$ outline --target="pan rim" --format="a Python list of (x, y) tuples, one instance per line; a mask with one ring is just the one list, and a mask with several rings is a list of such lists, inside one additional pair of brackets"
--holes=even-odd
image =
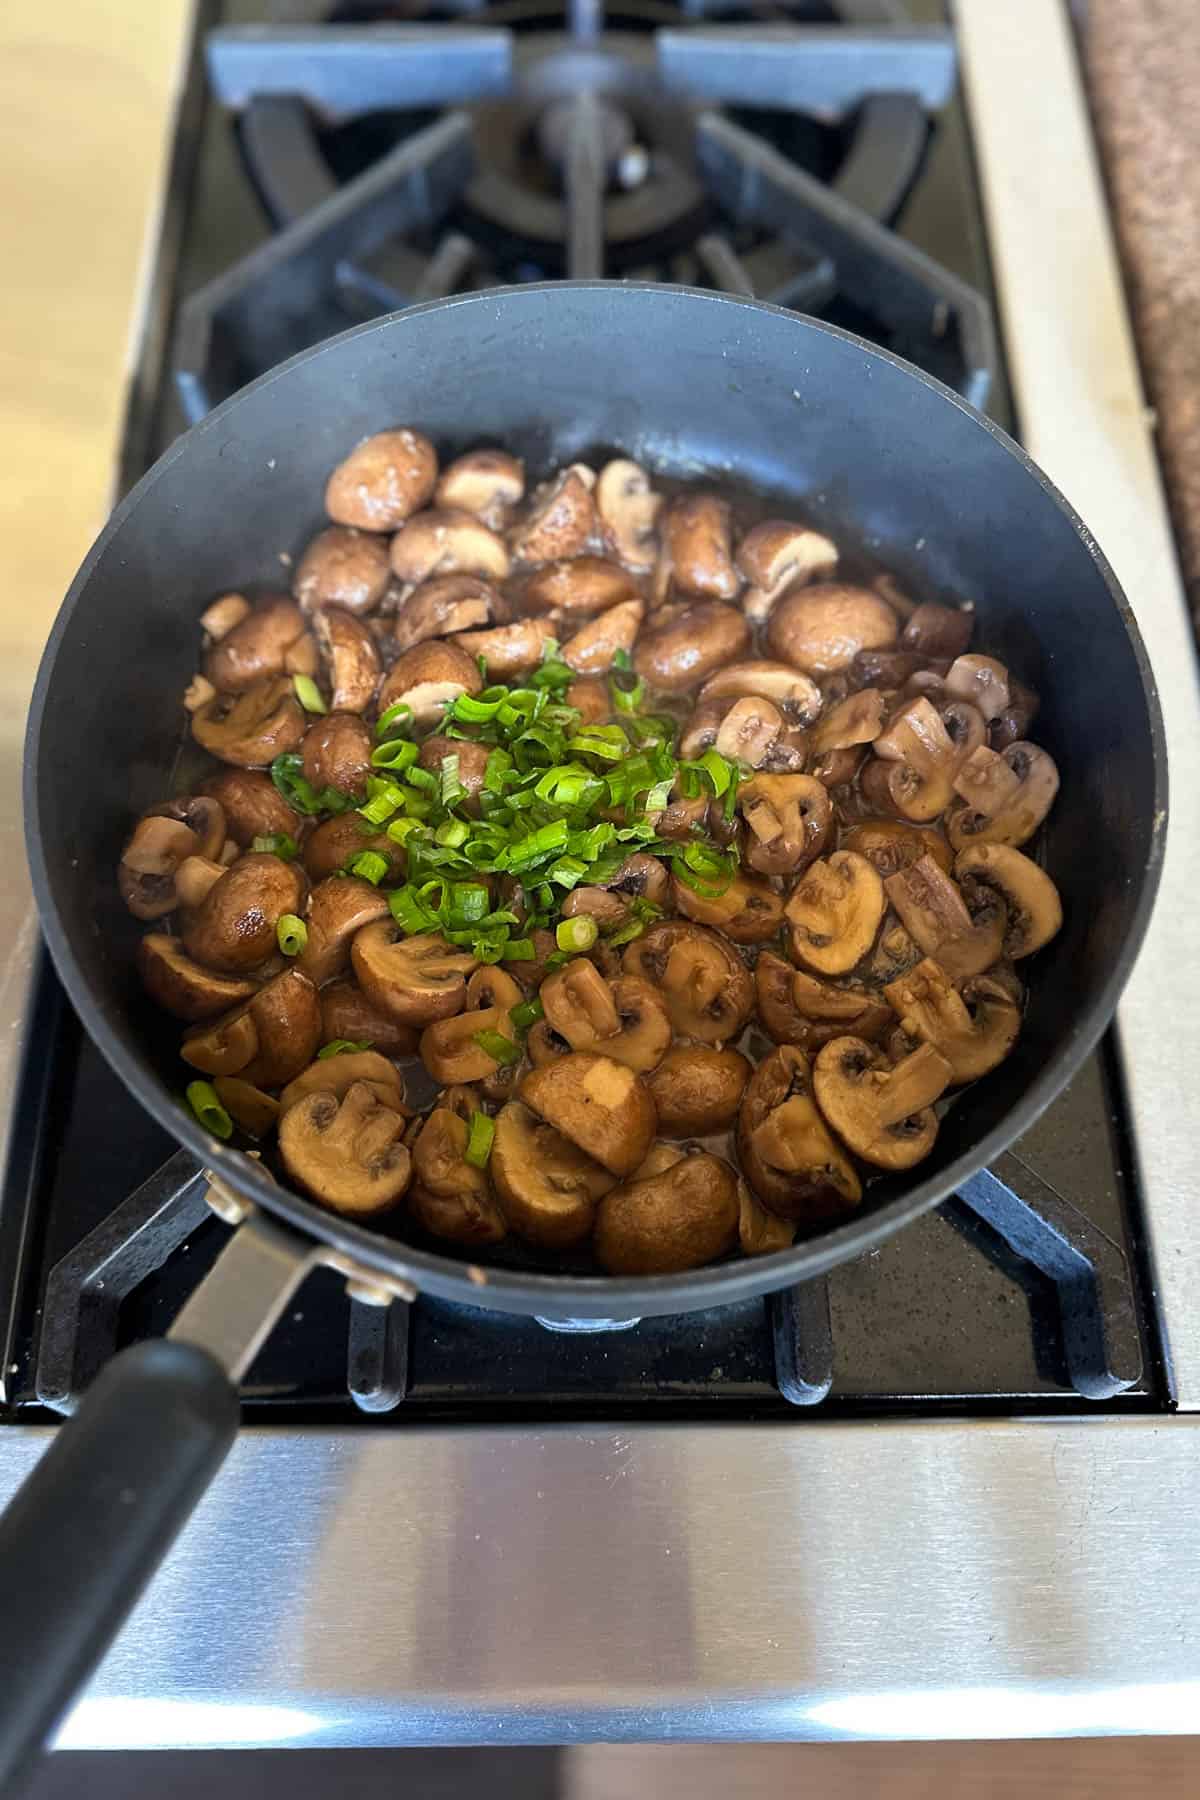
[[(23, 776), (25, 842), (43, 936), (62, 985), (97, 1047), (134, 1097), (167, 1132), (248, 1199), (308, 1237), (332, 1244), (363, 1266), (410, 1282), (418, 1291), (487, 1308), (581, 1318), (679, 1312), (727, 1304), (819, 1276), (851, 1256), (865, 1252), (949, 1196), (1031, 1127), (1072, 1078), (1105, 1031), (1142, 945), (1156, 899), (1165, 851), (1168, 792), (1166, 741), (1156, 682), (1132, 607), (1091, 531), (1056, 486), (1012, 437), (953, 390), (904, 359), (844, 329), (765, 302), (672, 284), (585, 281), (540, 283), (433, 300), (355, 326), (295, 355), (241, 389), (174, 442), (118, 504), (89, 550), (65, 595), (41, 658), (27, 721)], [(198, 435), (221, 428), (232, 412), (296, 368), (359, 336), (382, 332), (434, 310), (524, 305), (524, 296), (585, 292), (624, 296), (671, 295), (699, 305), (778, 316), (800, 334), (814, 332), (836, 338), (929, 388), (987, 432), (1001, 450), (1016, 461), (1066, 520), (1102, 577), (1129, 639), (1147, 707), (1154, 777), (1154, 824), (1140, 890), (1122, 950), (1070, 1040), (993, 1128), (947, 1167), (876, 1209), (781, 1252), (667, 1276), (626, 1278), (553, 1274), (487, 1266), (478, 1285), (467, 1262), (426, 1251), (351, 1223), (275, 1183), (240, 1152), (220, 1144), (183, 1111), (164, 1082), (149, 1082), (97, 1003), (63, 929), (42, 848), (36, 757), (56, 655), (98, 563), (126, 520)]]

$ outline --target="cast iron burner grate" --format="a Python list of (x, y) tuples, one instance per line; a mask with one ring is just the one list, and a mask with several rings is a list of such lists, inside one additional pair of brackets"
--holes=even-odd
[(212, 91), (235, 118), (242, 159), (276, 234), (183, 303), (175, 347), (175, 380), (187, 420), (195, 421), (256, 373), (358, 320), (463, 290), (566, 276), (678, 281), (759, 297), (844, 324), (907, 356), (983, 406), (997, 369), (991, 307), (975, 289), (890, 228), (922, 171), (935, 115), (954, 91), (954, 44), (947, 30), (887, 23), (892, 8), (844, 5), (845, 23), (750, 22), (725, 0), (626, 0), (604, 19), (595, 0), (576, 0), (568, 16), (550, 0), (498, 0), (413, 24), (351, 22), (309, 27), (230, 27), (210, 33), (206, 51)]

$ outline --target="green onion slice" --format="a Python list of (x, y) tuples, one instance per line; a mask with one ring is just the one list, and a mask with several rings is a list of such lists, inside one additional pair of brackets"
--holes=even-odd
[(213, 1085), (206, 1080), (197, 1080), (188, 1084), (185, 1091), (188, 1103), (199, 1122), (214, 1135), (221, 1139), (229, 1139), (233, 1131), (233, 1121), (221, 1103)]
[(403, 738), (392, 738), (377, 745), (371, 753), (370, 761), (373, 767), (400, 773), (413, 767), (419, 754), (419, 747), (411, 741)]
[(298, 852), (298, 846), (295, 839), (287, 833), (275, 833), (253, 837), (250, 848), (255, 852), (273, 854), (286, 861), (294, 860)]
[(483, 1029), (473, 1034), (473, 1041), (500, 1066), (509, 1066), (520, 1059), (521, 1051), (508, 1037), (493, 1029)]
[(464, 1154), (465, 1159), (471, 1166), (481, 1169), (486, 1167), (491, 1151), (495, 1133), (495, 1125), (490, 1117), (476, 1110), (470, 1115), (467, 1145)]
[(317, 1051), (317, 1060), (325, 1060), (343, 1054), (359, 1053), (369, 1050), (372, 1046), (372, 1040), (357, 1040), (335, 1039), (328, 1042)]
[(525, 1033), (544, 1016), (544, 1008), (539, 996), (533, 998), (520, 1004), (510, 1012), (510, 1021), (514, 1029), (521, 1033)]
[(296, 696), (305, 711), (315, 714), (326, 714), (328, 709), (317, 685), (310, 676), (296, 673), (293, 677), (293, 685)]
[(573, 952), (585, 952), (595, 944), (600, 933), (595, 918), (585, 915), (561, 919), (555, 929), (556, 943), (561, 950)]
[(376, 738), (382, 740), (392, 734), (410, 728), (413, 716), (411, 706), (400, 700), (388, 707), (381, 715), (376, 726)]
[(351, 857), (346, 866), (348, 873), (367, 881), (376, 887), (387, 874), (390, 866), (387, 858), (375, 851), (367, 850), (358, 853)]
[(308, 934), (305, 922), (295, 914), (286, 913), (281, 915), (277, 923), (276, 933), (279, 947), (284, 955), (291, 957), (301, 954), (306, 946)]

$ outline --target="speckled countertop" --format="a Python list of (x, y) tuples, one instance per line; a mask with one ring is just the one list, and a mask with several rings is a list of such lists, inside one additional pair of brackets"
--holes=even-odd
[(1172, 507), (1192, 613), (1200, 631), (1200, 4), (1195, 0), (1090, 0), (1082, 37), (1084, 61), (1132, 306), (1147, 391), (1157, 415), (1157, 436)]

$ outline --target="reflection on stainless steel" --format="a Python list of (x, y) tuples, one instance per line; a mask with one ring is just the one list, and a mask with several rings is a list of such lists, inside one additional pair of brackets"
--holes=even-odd
[(1153, 664), (1166, 729), (1173, 812), (1155, 915), (1118, 1013), (1119, 1038), (1176, 1396), (1182, 1406), (1200, 1409), (1200, 1166), (1195, 1155), (1193, 1071), (1200, 1061), (1200, 956), (1194, 928), (1194, 898), (1200, 887), (1200, 700), (1195, 652), (1066, 10), (1026, 0), (997, 7), (988, 0), (960, 0), (956, 16), (1012, 376), (1026, 446), (1093, 528), (1130, 600)]
[[(185, 1742), (384, 1744), (601, 1739), (919, 1737), (1195, 1729), (1200, 1576), (1193, 1503), (1200, 1421), (825, 1425), (813, 1419), (797, 1427), (243, 1433), (216, 1484), (65, 1727), (71, 1744)], [(5, 1435), (0, 1501), (35, 1458), (47, 1434), (17, 1429)]]

